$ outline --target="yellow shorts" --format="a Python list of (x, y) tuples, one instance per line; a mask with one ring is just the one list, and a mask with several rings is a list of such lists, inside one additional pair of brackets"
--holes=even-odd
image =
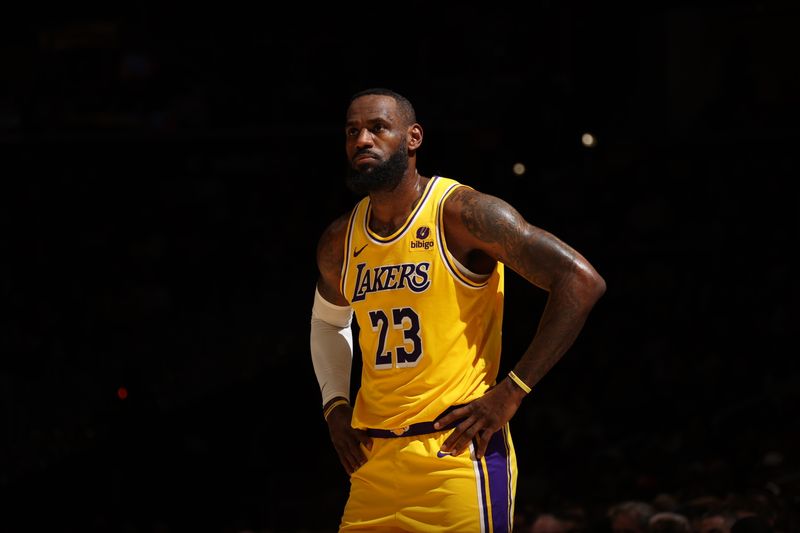
[(364, 449), (368, 461), (350, 477), (350, 494), (343, 513), (339, 531), (381, 531), (477, 533), (508, 532), (512, 531), (517, 475), (516, 457), (509, 429), (507, 425), (493, 436), (482, 459), (475, 461), (473, 444), (458, 456), (439, 454), (441, 446), (452, 430), (443, 431), (416, 436), (391, 438), (373, 438), (372, 450)]

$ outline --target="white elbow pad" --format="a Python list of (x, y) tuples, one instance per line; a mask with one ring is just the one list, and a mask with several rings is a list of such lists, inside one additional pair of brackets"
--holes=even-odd
[(351, 324), (353, 312), (349, 306), (337, 306), (325, 300), (315, 288), (315, 294), (311, 317), (310, 340), (310, 348), (314, 370), (319, 384), (322, 397), (322, 406), (332, 398), (339, 396), (350, 399), (350, 380), (353, 352), (353, 342)]

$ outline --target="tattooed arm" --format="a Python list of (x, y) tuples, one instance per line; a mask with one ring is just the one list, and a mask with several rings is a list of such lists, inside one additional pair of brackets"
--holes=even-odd
[[(503, 200), (462, 186), (450, 196), (445, 205), (444, 220), (448, 249), (464, 265), (473, 272), (488, 273), (499, 260), (534, 285), (548, 292), (547, 302), (530, 344), (512, 370), (527, 386), (532, 387), (551, 369), (575, 341), (595, 303), (605, 292), (605, 281), (581, 254), (552, 234), (527, 222), (516, 209)], [(507, 376), (480, 399), (450, 413), (438, 422), (442, 427), (454, 420), (465, 417), (444, 443), (443, 450), (461, 453), (474, 437), (477, 441), (476, 456), (481, 457), (492, 434), (505, 425), (516, 412), (526, 392)]]

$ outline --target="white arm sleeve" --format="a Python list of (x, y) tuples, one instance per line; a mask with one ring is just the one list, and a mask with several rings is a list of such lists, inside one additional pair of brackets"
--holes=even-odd
[(352, 310), (349, 306), (337, 306), (325, 300), (315, 288), (315, 294), (311, 317), (310, 340), (310, 348), (314, 370), (320, 387), (323, 407), (331, 398), (339, 396), (350, 399), (350, 380), (353, 352), (353, 342), (351, 326)]

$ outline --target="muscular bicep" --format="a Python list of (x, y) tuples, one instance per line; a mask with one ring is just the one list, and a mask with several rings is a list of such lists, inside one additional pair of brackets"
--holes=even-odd
[(348, 218), (347, 216), (343, 216), (331, 223), (325, 230), (318, 241), (316, 253), (316, 258), (319, 275), (317, 282), (317, 288), (323, 298), (333, 304), (343, 306), (348, 304), (347, 300), (342, 296), (340, 289), (341, 272), (344, 258), (343, 250)]
[(499, 198), (467, 188), (461, 188), (453, 193), (446, 204), (448, 247), (453, 247), (465, 257), (479, 251), (496, 260), (502, 262), (532, 283), (544, 289), (550, 289), (561, 275), (573, 271), (582, 259), (578, 253), (565, 243), (549, 232), (531, 224), (509, 203)]

